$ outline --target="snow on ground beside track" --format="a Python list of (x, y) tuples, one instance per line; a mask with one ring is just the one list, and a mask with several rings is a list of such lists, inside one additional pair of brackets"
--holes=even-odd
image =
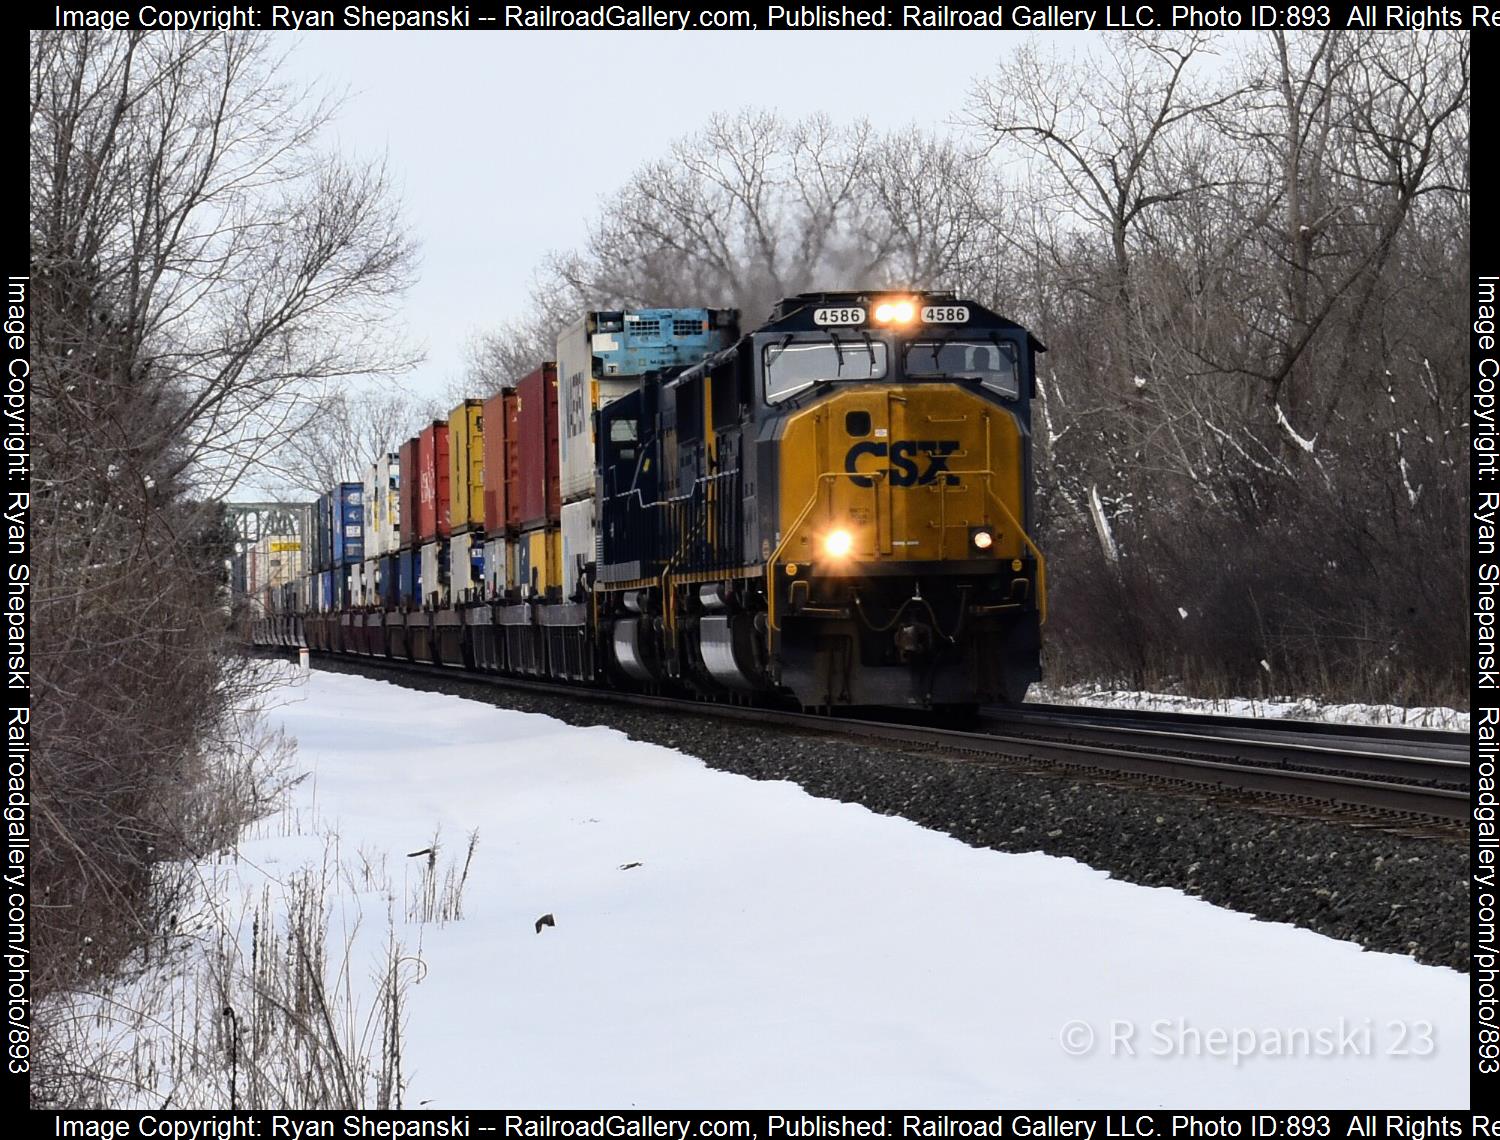
[(1315, 721), (1350, 724), (1393, 725), (1467, 732), (1470, 726), (1470, 713), (1444, 707), (1410, 707), (1364, 704), (1323, 704), (1311, 698), (1199, 698), (1170, 694), (1105, 689), (1083, 685), (1061, 687), (1033, 686), (1028, 692), (1027, 700), (1034, 702), (1179, 713), (1199, 713), (1215, 715)]
[[(1071, 860), (979, 850), (901, 819), (810, 796), (791, 783), (750, 781), (604, 727), (574, 728), (552, 719), (347, 675), (317, 673), (274, 694), (268, 716), (299, 741), (298, 764), (309, 772), (288, 812), (247, 839), (230, 871), (218, 864), (221, 889), (254, 897), (325, 854), (308, 828), (336, 831), (340, 847), (409, 877), (437, 827), (449, 854), (479, 831), (460, 920), (417, 928), (397, 910), (397, 936), (424, 966), (403, 1002), (409, 1021), (403, 1066), (409, 1106), (647, 1107), (962, 1106), (1454, 1107), (1467, 1103), (1467, 980), (1462, 975), (1214, 907), (1176, 891), (1127, 885)], [(353, 961), (376, 961), (387, 934), (369, 913), (383, 904), (351, 894), (332, 901), (336, 929), (357, 929)]]

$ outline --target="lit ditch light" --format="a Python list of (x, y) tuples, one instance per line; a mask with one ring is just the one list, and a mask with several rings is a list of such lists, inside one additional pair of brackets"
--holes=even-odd
[(829, 532), (824, 539), (824, 550), (827, 555), (836, 558), (842, 558), (848, 555), (852, 549), (853, 537), (849, 531), (841, 529)]

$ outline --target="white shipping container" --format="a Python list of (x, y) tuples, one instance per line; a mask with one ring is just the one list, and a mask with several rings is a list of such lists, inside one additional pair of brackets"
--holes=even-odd
[(563, 504), (561, 511), (561, 547), (562, 553), (561, 586), (564, 600), (573, 600), (576, 591), (581, 590), (580, 582), (585, 564), (596, 562), (596, 532), (595, 499), (589, 498), (578, 502)]
[(381, 536), (378, 524), (378, 509), (384, 500), (379, 478), (379, 465), (377, 461), (369, 465), (365, 470), (362, 482), (363, 556), (367, 558), (376, 557), (385, 552), (381, 546)]
[(362, 485), (364, 532), (364, 557), (372, 558), (396, 552), (399, 547), (398, 526), (399, 510), (397, 493), (399, 480), (399, 455), (387, 452), (366, 469)]
[(487, 597), (495, 597), (514, 584), (514, 547), (503, 538), (491, 538), (484, 543), (484, 568), (483, 583)]
[(400, 542), (399, 477), (399, 453), (391, 452), (377, 460), (377, 484), (380, 489), (374, 519), (375, 525), (379, 533), (377, 555), (394, 554), (399, 548)]
[(564, 503), (594, 494), (595, 452), (592, 414), (597, 408), (633, 391), (639, 384), (638, 378), (594, 377), (593, 337), (611, 337), (608, 333), (590, 334), (592, 316), (587, 316), (560, 332), (557, 344), (560, 494)]
[(367, 559), (363, 564), (363, 579), (364, 597), (363, 604), (367, 606), (376, 606), (380, 604), (379, 579), (379, 562), (375, 559)]
[(472, 532), (452, 536), (449, 540), (449, 575), (450, 585), (449, 596), (456, 602), (474, 600), (481, 585), (481, 576), (475, 572), (474, 561), (476, 550), (482, 555), (482, 549), (476, 541)]
[(447, 605), (448, 593), (447, 582), (440, 576), (441, 556), (441, 543), (432, 542), (421, 546), (421, 579), (424, 603), (430, 603), (439, 607)]
[(365, 592), (365, 580), (364, 563), (357, 563), (348, 567), (347, 574), (347, 591), (346, 596), (351, 607), (357, 607), (364, 604)]

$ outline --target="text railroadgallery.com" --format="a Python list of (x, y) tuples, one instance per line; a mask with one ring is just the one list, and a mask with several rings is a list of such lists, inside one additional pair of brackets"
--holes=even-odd
[(102, 1140), (143, 1137), (165, 1140), (406, 1140), (417, 1137), (511, 1140), (1323, 1140), (1429, 1140), (1500, 1135), (1500, 1118), (1459, 1112), (1244, 1111), (1156, 1112), (979, 1110), (975, 1111), (744, 1112), (524, 1111), (497, 1110), (469, 1112), (233, 1112), (37, 1113), (41, 1135)]

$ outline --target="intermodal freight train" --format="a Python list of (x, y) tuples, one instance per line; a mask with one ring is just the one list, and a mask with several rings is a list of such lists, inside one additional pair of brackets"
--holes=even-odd
[(589, 313), (560, 335), (555, 359), (488, 400), (469, 400), (369, 467), (364, 484), (342, 484), (318, 501), (306, 569), (292, 565), (288, 536), (270, 536), (252, 581), (252, 640), (534, 677), (742, 700), (790, 701), (802, 706), (954, 706), (1019, 701), (1039, 674), (1040, 630), (1046, 607), (1045, 559), (1033, 540), (1030, 408), (1039, 342), (1020, 326), (951, 293), (809, 293), (782, 301), (763, 325), (741, 336), (735, 311), (671, 308)]

